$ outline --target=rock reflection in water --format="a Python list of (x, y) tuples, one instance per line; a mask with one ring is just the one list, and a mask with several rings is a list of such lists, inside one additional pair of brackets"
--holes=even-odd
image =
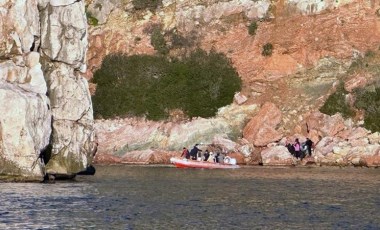
[(280, 228), (301, 229), (309, 228), (316, 229), (380, 229), (380, 221), (378, 217), (380, 210), (380, 173), (379, 169), (345, 168), (271, 168), (257, 167), (234, 170), (209, 170), (177, 169), (169, 167), (114, 166), (98, 166), (96, 176), (81, 176), (71, 183), (41, 184), (22, 184), (4, 183), (0, 184), (0, 229), (276, 229)]

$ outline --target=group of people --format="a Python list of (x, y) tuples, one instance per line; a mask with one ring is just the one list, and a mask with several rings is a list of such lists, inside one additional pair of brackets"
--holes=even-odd
[[(207, 149), (203, 154), (202, 149), (198, 148), (199, 144), (196, 144), (190, 151), (185, 147), (183, 147), (183, 150), (181, 156), (187, 159), (196, 160), (211, 161), (218, 163), (223, 161), (224, 156), (217, 152), (213, 157), (214, 158), (210, 159), (210, 155), (214, 153), (210, 153)], [(307, 156), (311, 156), (312, 154), (313, 141), (307, 137), (305, 142), (301, 143), (300, 142), (298, 138), (296, 138), (294, 143), (293, 144), (289, 143), (285, 145), (289, 151), (292, 155), (298, 159), (302, 159), (301, 160)]]
[(292, 155), (298, 159), (302, 159), (301, 160), (307, 156), (311, 156), (312, 154), (312, 148), (313, 144), (314, 144), (312, 140), (308, 138), (306, 138), (306, 141), (302, 143), (300, 143), (298, 138), (296, 138), (294, 143), (292, 144), (288, 143), (286, 146), (289, 151)]
[(199, 147), (198, 148), (199, 144), (196, 144), (190, 151), (185, 147), (183, 147), (183, 151), (182, 152), (181, 157), (185, 157), (186, 159), (197, 160), (209, 161), (212, 160), (212, 161), (217, 163), (219, 162), (223, 162), (223, 157), (218, 151), (212, 159), (210, 159), (210, 156), (214, 154), (211, 151), (211, 153), (207, 150), (205, 150), (204, 154), (203, 152)]

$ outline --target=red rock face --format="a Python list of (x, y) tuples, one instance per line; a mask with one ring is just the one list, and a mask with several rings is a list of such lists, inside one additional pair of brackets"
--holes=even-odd
[[(321, 137), (330, 136), (334, 136), (345, 129), (344, 121), (341, 115), (335, 115), (331, 117), (327, 115), (323, 114), (319, 112), (316, 112), (312, 114), (306, 119), (306, 122), (311, 133), (318, 133)], [(317, 141), (314, 137), (313, 141)]]
[[(356, 51), (363, 54), (369, 50), (375, 50), (379, 47), (380, 33), (380, 20), (376, 13), (376, 6), (370, 7), (360, 1), (332, 10), (328, 10), (316, 15), (300, 15), (296, 13), (286, 15), (278, 11), (275, 19), (258, 23), (258, 29), (255, 36), (249, 35), (246, 23), (230, 24), (227, 32), (221, 32), (214, 28), (199, 30), (201, 47), (207, 50), (213, 48), (228, 55), (242, 78), (248, 84), (254, 80), (273, 80), (296, 72), (299, 67), (309, 68), (314, 66), (318, 60), (324, 57), (334, 57), (338, 59), (350, 59)], [(89, 71), (92, 72), (100, 66), (102, 60), (106, 54), (120, 52), (131, 54), (151, 54), (155, 52), (150, 43), (150, 37), (143, 29), (148, 25), (136, 23), (131, 31), (122, 31), (115, 29), (93, 30), (90, 35), (90, 43), (88, 55)], [(261, 54), (263, 45), (270, 42), (274, 47), (272, 56), (266, 57)]]
[(368, 74), (363, 73), (359, 73), (350, 77), (350, 80), (346, 81), (344, 85), (344, 87), (348, 92), (352, 92), (354, 89), (363, 87), (367, 85), (369, 80), (370, 80), (374, 77), (373, 76)]
[[(309, 68), (314, 66), (318, 60), (324, 57), (334, 57), (338, 59), (349, 59), (353, 57), (353, 52), (358, 51), (363, 54), (368, 50), (375, 50), (378, 48), (380, 36), (380, 21), (375, 12), (377, 8), (369, 8), (360, 1), (356, 2), (343, 7), (311, 16), (300, 15), (282, 16), (280, 15), (272, 21), (264, 22), (259, 23), (258, 31), (255, 36), (248, 35), (246, 25), (238, 25), (233, 27), (226, 34), (219, 34), (209, 33), (202, 44), (205, 49), (212, 47), (225, 53), (231, 58), (241, 77), (248, 83), (254, 80), (258, 80), (262, 79), (271, 80), (291, 74), (296, 72), (298, 66)], [(261, 55), (262, 47), (265, 43), (271, 43), (274, 47), (272, 57), (265, 57)]]
[(275, 104), (271, 103), (265, 103), (255, 117), (253, 117), (245, 127), (243, 131), (243, 137), (254, 144), (256, 146), (265, 146), (270, 143), (276, 141), (280, 140), (282, 138), (282, 134), (276, 130), (277, 126), (281, 121), (282, 116), (281, 111), (277, 108)]
[(91, 79), (96, 69), (100, 68), (103, 60), (106, 55), (114, 53), (124, 53), (129, 55), (138, 54), (144, 54), (151, 55), (155, 53), (154, 49), (150, 44), (150, 40), (148, 39), (146, 34), (142, 32), (140, 27), (140, 30), (136, 33), (136, 37), (139, 37), (140, 41), (136, 43), (134, 40), (130, 40), (124, 35), (125, 31), (122, 31), (107, 29), (99, 31), (93, 31), (89, 38), (89, 47), (87, 55), (88, 65), (88, 69), (86, 75), (87, 79)]
[(110, 154), (100, 154), (96, 155), (93, 161), (93, 164), (114, 164), (121, 163), (121, 158)]

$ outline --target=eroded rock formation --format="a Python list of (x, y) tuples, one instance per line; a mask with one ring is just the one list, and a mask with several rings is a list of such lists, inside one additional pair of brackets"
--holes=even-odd
[(87, 167), (91, 162), (95, 148), (91, 99), (89, 94), (87, 81), (81, 76), (81, 72), (86, 71), (87, 25), (83, 1), (35, 0), (22, 1), (18, 0), (0, 1), (0, 101), (1, 105), (0, 132), (0, 175), (13, 178), (18, 177), (22, 180), (41, 180), (45, 173), (64, 176), (71, 176)]

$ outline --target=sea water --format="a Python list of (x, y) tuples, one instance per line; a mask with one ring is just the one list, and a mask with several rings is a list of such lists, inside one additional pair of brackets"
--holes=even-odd
[(303, 168), (299, 167), (285, 168), (248, 167), (233, 170), (179, 169), (167, 166), (136, 166), (121, 165), (117, 166), (98, 166), (95, 176), (79, 176), (73, 181), (57, 182), (53, 184), (31, 183), (0, 183), (0, 229), (380, 229), (380, 169), (319, 167)]

